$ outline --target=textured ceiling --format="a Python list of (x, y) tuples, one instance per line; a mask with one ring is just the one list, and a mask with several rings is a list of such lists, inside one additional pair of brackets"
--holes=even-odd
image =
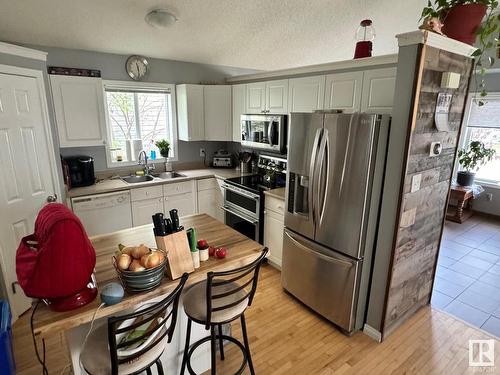
[[(369, 18), (373, 20), (377, 35), (374, 45), (374, 55), (395, 53), (397, 49), (395, 34), (416, 29), (422, 7), (426, 4), (425, 0), (220, 0), (19, 0), (0, 0), (0, 39), (4, 41), (125, 54), (140, 54), (151, 57), (268, 70), (285, 68), (343, 60), (352, 58), (354, 47), (354, 34), (360, 19)], [(179, 22), (167, 29), (155, 29), (145, 23), (144, 14), (157, 7), (166, 7), (179, 18)]]

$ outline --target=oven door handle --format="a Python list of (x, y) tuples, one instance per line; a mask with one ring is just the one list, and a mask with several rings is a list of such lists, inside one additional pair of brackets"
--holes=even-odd
[(249, 192), (239, 190), (231, 188), (230, 186), (226, 184), (222, 184), (221, 187), (226, 190), (228, 190), (235, 193), (255, 200), (259, 200), (260, 198), (260, 196), (256, 194), (253, 194)]
[(226, 212), (228, 213), (236, 216), (254, 225), (256, 225), (260, 222), (243, 214), (237, 212), (226, 207), (222, 206), (220, 208)]

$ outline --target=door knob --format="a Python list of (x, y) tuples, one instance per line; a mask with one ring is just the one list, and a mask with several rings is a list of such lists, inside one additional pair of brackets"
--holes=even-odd
[(54, 195), (49, 195), (46, 200), (48, 203), (52, 203), (57, 202), (57, 194), (52, 194)]

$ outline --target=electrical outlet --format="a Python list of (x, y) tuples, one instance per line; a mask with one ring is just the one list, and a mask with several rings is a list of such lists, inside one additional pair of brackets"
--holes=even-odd
[(200, 157), (204, 157), (206, 156), (206, 152), (204, 148), (200, 148)]
[(433, 157), (437, 156), (441, 154), (442, 148), (441, 142), (432, 142), (430, 146), (429, 156)]

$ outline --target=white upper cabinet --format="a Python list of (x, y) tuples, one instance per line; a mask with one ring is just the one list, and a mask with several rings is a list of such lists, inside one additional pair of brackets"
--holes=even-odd
[(361, 112), (382, 113), (391, 113), (393, 104), (397, 69), (395, 68), (385, 68), (381, 69), (368, 70), (364, 72), (363, 87), (362, 93), (361, 108)]
[(349, 113), (359, 111), (361, 104), (361, 98), (363, 79), (363, 72), (349, 72), (347, 73), (342, 73), (330, 74), (326, 76), (326, 88), (324, 102), (324, 109), (335, 109), (342, 110)]
[(323, 109), (323, 104), (325, 92), (325, 75), (315, 76), (290, 79), (289, 82), (288, 108), (288, 112), (312, 112)]
[(275, 81), (271, 81), (266, 83), (266, 109), (267, 113), (274, 114), (287, 114), (288, 112), (287, 103), (288, 105), (288, 80), (277, 80)]
[(231, 85), (206, 85), (204, 88), (203, 98), (204, 96), (204, 113), (205, 135), (205, 140), (210, 141), (232, 141), (231, 110)]
[(205, 85), (184, 84), (176, 86), (177, 107), (179, 139), (183, 141), (230, 141), (232, 138), (231, 125), (231, 86), (227, 85)]
[(247, 91), (246, 92), (246, 113), (251, 114), (257, 114), (264, 113), (265, 109), (266, 102), (265, 98), (266, 90), (266, 82), (258, 82), (256, 83), (246, 84)]
[(56, 75), (50, 75), (50, 80), (60, 144), (61, 147), (71, 147), (103, 145), (105, 142), (105, 118), (104, 99), (102, 81), (100, 78), (87, 77), (80, 77)]
[(274, 81), (252, 83), (246, 85), (246, 113), (251, 114), (259, 114), (263, 113), (276, 114), (284, 114), (288, 113), (288, 80), (276, 80)]
[(234, 142), (241, 142), (241, 125), (240, 118), (241, 120), (241, 115), (245, 114), (246, 102), (246, 84), (242, 84), (238, 85), (233, 85), (232, 88), (232, 137)]
[(204, 114), (204, 108), (203, 85), (182, 84), (176, 86), (176, 93), (178, 128), (178, 133), (179, 140), (186, 141), (200, 141), (205, 139)]

